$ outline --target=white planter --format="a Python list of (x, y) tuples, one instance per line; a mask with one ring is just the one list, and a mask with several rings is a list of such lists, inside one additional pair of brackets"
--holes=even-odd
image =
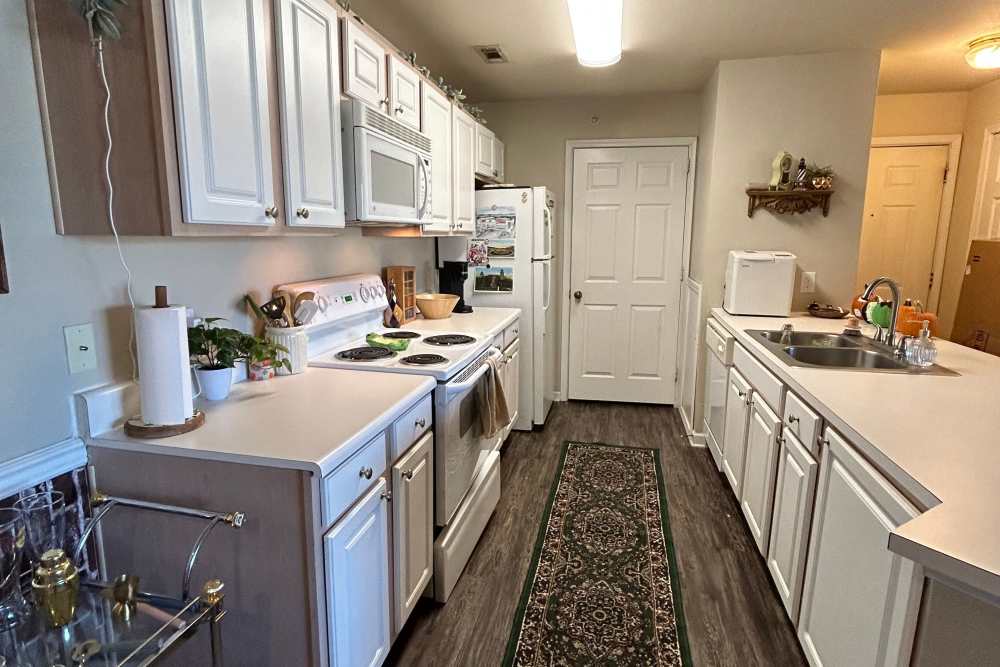
[(288, 349), (288, 353), (278, 353), (278, 359), (287, 358), (291, 366), (291, 371), (282, 367), (278, 367), (277, 372), (281, 375), (296, 374), (304, 372), (308, 364), (308, 336), (305, 331), (305, 327), (278, 328), (268, 327), (265, 331), (265, 337), (269, 340), (283, 346)]
[(228, 398), (233, 381), (233, 368), (212, 369), (212, 370), (197, 368), (196, 373), (203, 397), (208, 400), (216, 401)]

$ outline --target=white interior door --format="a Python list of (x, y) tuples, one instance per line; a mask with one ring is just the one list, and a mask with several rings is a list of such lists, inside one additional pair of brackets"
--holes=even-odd
[(977, 194), (976, 202), (977, 208), (976, 217), (978, 224), (972, 231), (972, 240), (1000, 238), (1000, 128), (991, 128), (985, 140), (982, 152), (982, 162), (985, 173), (981, 172), (980, 190)]
[(569, 398), (579, 399), (672, 404), (675, 400), (675, 378), (688, 151), (687, 147), (630, 147), (626, 148), (587, 148), (574, 150), (570, 301)]
[(904, 297), (920, 300), (924, 305), (929, 305), (940, 210), (949, 150), (947, 146), (906, 146), (902, 147), (876, 147), (871, 149), (864, 218), (859, 255), (857, 290), (863, 289), (865, 282), (881, 275), (891, 276), (900, 283)]

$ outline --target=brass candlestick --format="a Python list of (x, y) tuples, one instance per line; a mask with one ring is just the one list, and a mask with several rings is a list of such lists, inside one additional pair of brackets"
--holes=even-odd
[(32, 577), (32, 589), (36, 606), (43, 617), (50, 626), (56, 628), (66, 625), (72, 621), (76, 610), (79, 587), (79, 575), (77, 569), (68, 558), (62, 549), (52, 549), (43, 553)]

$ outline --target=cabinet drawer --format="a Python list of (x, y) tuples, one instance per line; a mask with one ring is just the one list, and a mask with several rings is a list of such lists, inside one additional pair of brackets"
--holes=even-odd
[(370, 487), (377, 482), (386, 469), (386, 435), (383, 432), (363, 446), (329, 475), (323, 479), (322, 492), (323, 521), (325, 525), (329, 525), (349, 507)]
[(783, 418), (783, 427), (786, 432), (792, 432), (815, 459), (819, 457), (819, 447), (818, 438), (821, 431), (821, 418), (814, 412), (800, 399), (793, 392), (786, 392)]
[(778, 414), (783, 414), (783, 402), (784, 386), (781, 381), (754, 358), (741, 345), (737, 344), (734, 346), (733, 359), (734, 364), (740, 371), (758, 395), (762, 397), (771, 409)]
[(433, 420), (432, 413), (432, 396), (428, 395), (401, 417), (395, 421), (392, 427), (393, 434), (392, 443), (392, 460), (394, 461), (406, 451), (423, 434), (432, 427)]
[(706, 344), (707, 348), (713, 351), (725, 365), (732, 365), (732, 352), (734, 341), (733, 336), (724, 333), (724, 331), (713, 319), (709, 318), (706, 322)]
[(500, 349), (505, 349), (518, 339), (519, 335), (519, 320), (517, 320), (506, 328), (503, 333), (503, 347)]

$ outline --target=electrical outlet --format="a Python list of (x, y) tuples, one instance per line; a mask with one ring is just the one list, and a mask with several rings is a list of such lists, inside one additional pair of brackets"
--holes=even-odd
[(91, 322), (79, 325), (64, 327), (64, 335), (66, 343), (67, 355), (70, 372), (74, 374), (97, 369), (97, 359), (93, 327)]
[(800, 293), (814, 293), (816, 288), (816, 272), (802, 272), (801, 276), (800, 289)]

